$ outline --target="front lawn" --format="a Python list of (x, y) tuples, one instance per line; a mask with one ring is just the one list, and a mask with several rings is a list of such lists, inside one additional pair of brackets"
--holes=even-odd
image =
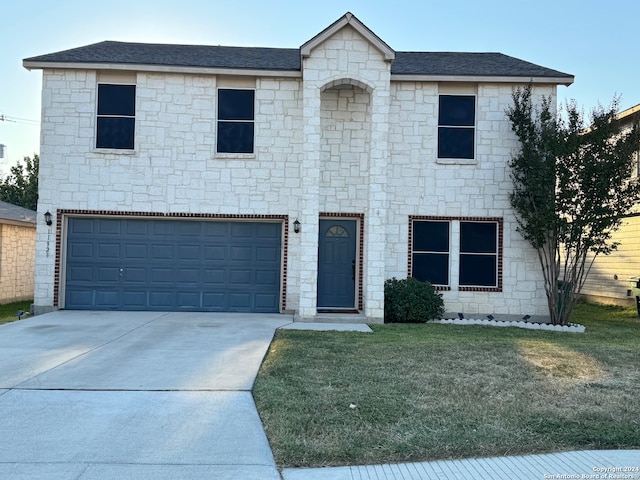
[(0, 304), (0, 324), (9, 323), (17, 320), (18, 318), (15, 314), (20, 310), (25, 312), (29, 312), (30, 306), (33, 301), (23, 301), (21, 302), (16, 302), (5, 304)]
[(571, 321), (585, 325), (588, 332), (580, 334), (491, 327), (430, 324), (394, 324), (374, 326), (374, 334), (329, 332), (279, 331), (260, 370), (253, 393), (278, 465), (285, 467), (364, 464), (535, 453), (577, 449), (640, 448), (640, 322), (635, 310), (593, 305), (578, 305)]

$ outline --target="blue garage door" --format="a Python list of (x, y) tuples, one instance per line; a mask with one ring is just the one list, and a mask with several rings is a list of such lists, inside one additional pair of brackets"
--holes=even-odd
[(266, 312), (279, 312), (281, 257), (281, 223), (95, 218), (69, 218), (67, 232), (65, 296), (65, 309), (185, 311)]

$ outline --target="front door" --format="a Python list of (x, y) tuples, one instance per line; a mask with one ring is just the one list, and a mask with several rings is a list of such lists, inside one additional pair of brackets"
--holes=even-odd
[(318, 277), (317, 304), (318, 308), (329, 309), (355, 309), (356, 245), (356, 220), (321, 219), (319, 225)]

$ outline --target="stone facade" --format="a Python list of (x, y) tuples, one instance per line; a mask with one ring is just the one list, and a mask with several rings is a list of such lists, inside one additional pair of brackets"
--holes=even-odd
[[(318, 268), (318, 218), (327, 217), (357, 218), (360, 238), (358, 257), (358, 304), (369, 321), (382, 321), (384, 305), (384, 279), (407, 277), (409, 260), (409, 216), (448, 218), (498, 218), (503, 223), (500, 291), (460, 290), (453, 274), (450, 288), (442, 292), (448, 311), (480, 314), (545, 315), (547, 306), (537, 257), (518, 233), (508, 199), (510, 184), (507, 163), (517, 144), (505, 114), (514, 87), (527, 83), (492, 82), (488, 79), (461, 81), (415, 81), (392, 78), (388, 47), (371, 40), (371, 33), (350, 23), (302, 47), (302, 76), (271, 75), (175, 73), (81, 69), (43, 69), (43, 98), (39, 212), (84, 211), (177, 215), (278, 215), (301, 222), (300, 234), (290, 233), (286, 241), (286, 307), (303, 319), (315, 318)], [(135, 151), (95, 149), (97, 86), (99, 82), (136, 84)], [(252, 154), (216, 154), (216, 88), (255, 88), (255, 148)], [(437, 159), (438, 97), (444, 93), (476, 96), (475, 155), (473, 160)], [(57, 299), (64, 275), (64, 218), (57, 218), (56, 239), (52, 238), (46, 226), (38, 225), (35, 303), (41, 310), (62, 306)], [(554, 83), (535, 85), (535, 94), (556, 96)], [(451, 272), (456, 272), (457, 259), (452, 256)]]

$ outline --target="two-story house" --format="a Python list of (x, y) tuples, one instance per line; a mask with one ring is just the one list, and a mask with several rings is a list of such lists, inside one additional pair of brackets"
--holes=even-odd
[[(447, 310), (466, 314), (547, 315), (547, 305), (537, 255), (519, 235), (508, 198), (511, 186), (507, 163), (518, 144), (505, 114), (515, 87), (533, 83), (535, 95), (555, 97), (557, 85), (571, 85), (573, 76), (498, 53), (396, 52), (349, 12), (300, 47), (288, 49), (124, 43), (109, 41), (23, 60), (25, 68), (43, 71), (42, 115), (35, 310), (78, 309), (292, 312), (300, 319), (313, 320), (324, 314), (353, 314), (353, 320), (383, 321), (385, 279), (411, 276), (430, 281), (442, 292)], [(53, 217), (50, 227), (42, 219), (46, 211)]]

